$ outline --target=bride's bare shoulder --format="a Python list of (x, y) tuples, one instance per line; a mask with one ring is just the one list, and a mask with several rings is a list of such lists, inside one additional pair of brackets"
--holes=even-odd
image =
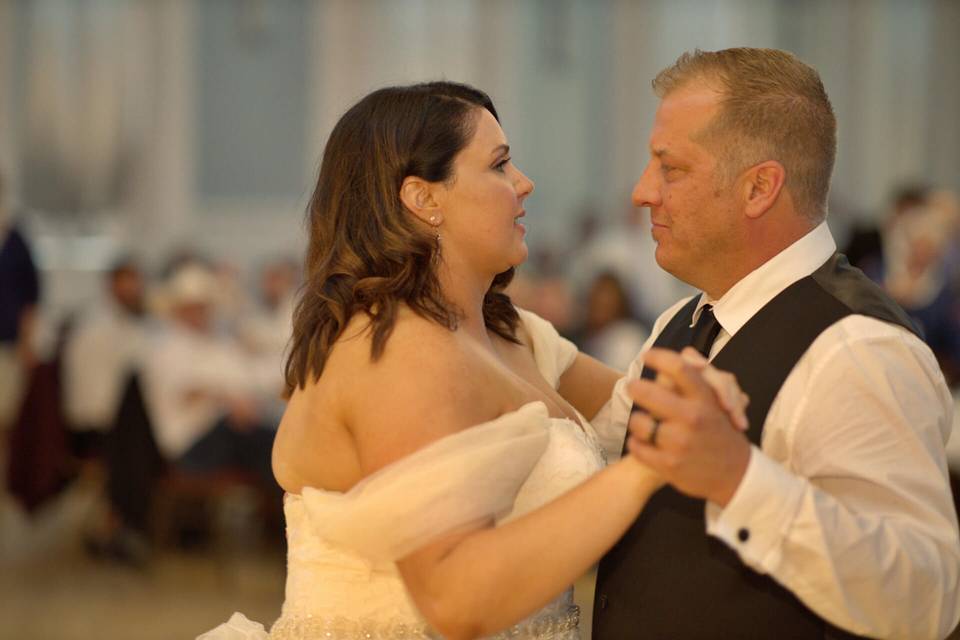
[(356, 314), (329, 351), (321, 375), (293, 391), (274, 445), (274, 471), (282, 486), (295, 492), (299, 486), (320, 486), (327, 489), (344, 490), (374, 469), (399, 457), (409, 447), (414, 448), (451, 420), (433, 420), (428, 412), (432, 400), (438, 414), (442, 413), (442, 398), (461, 395), (450, 390), (462, 379), (452, 374), (458, 367), (457, 344), (451, 331), (406, 312), (400, 312), (379, 358), (373, 358), (373, 328), (367, 315)]
[(436, 323), (418, 316), (406, 308), (401, 308), (397, 314), (396, 320), (386, 333), (381, 353), (374, 354), (376, 327), (369, 317), (364, 314), (358, 314), (353, 317), (331, 350), (324, 371), (325, 376), (329, 372), (331, 376), (342, 380), (345, 376), (353, 380), (355, 388), (362, 388), (365, 383), (371, 383), (383, 376), (395, 374), (398, 369), (412, 369), (418, 365), (425, 366), (430, 370), (439, 366), (451, 365), (462, 355), (458, 350), (458, 342), (453, 331)]
[[(379, 357), (373, 357), (373, 327), (367, 317), (354, 317), (328, 355), (322, 375), (293, 393), (275, 447), (275, 468), (282, 472), (288, 486), (319, 486), (343, 490), (361, 478), (445, 436), (495, 418), (514, 405), (516, 400), (490, 363), (464, 335), (406, 310), (400, 311)], [(301, 460), (302, 464), (294, 465), (290, 461)]]
[(344, 397), (348, 425), (357, 445), (362, 469), (371, 472), (442, 437), (495, 417), (502, 410), (502, 398), (485, 383), (486, 369), (477, 352), (459, 333), (430, 320), (422, 318), (405, 309), (399, 314), (381, 355), (375, 359), (371, 357), (372, 332), (369, 326), (344, 353), (350, 352), (348, 367), (355, 382)]

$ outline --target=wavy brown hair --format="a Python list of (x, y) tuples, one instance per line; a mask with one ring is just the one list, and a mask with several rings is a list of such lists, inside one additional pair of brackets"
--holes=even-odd
[[(370, 319), (372, 360), (379, 358), (393, 329), (400, 305), (406, 305), (422, 317), (454, 330), (463, 315), (443, 295), (435, 268), (441, 258), (435, 236), (406, 210), (398, 194), (406, 176), (415, 176), (430, 182), (453, 181), (453, 161), (474, 135), (479, 109), (485, 109), (500, 120), (489, 96), (470, 86), (448, 82), (433, 82), (416, 85), (384, 88), (371, 93), (345, 113), (334, 128), (325, 148), (316, 187), (306, 212), (310, 238), (305, 261), (305, 281), (293, 316), (293, 334), (285, 367), (286, 395), (321, 376), (331, 349), (356, 313), (365, 313)], [(515, 343), (519, 317), (504, 289), (514, 276), (513, 268), (496, 276), (482, 303), (486, 328)]]

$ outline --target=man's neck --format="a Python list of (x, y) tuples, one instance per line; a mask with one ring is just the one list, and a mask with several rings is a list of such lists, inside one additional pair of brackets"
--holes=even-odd
[(717, 273), (717, 279), (700, 288), (713, 300), (718, 300), (735, 285), (748, 275), (768, 262), (815, 229), (818, 225), (809, 220), (798, 217), (789, 224), (778, 225), (765, 228), (759, 227), (749, 234), (743, 246), (746, 250), (732, 262), (731, 268), (724, 269), (722, 273)]

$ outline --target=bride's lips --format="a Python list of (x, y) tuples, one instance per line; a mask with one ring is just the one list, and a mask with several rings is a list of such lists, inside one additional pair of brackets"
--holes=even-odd
[(521, 209), (519, 213), (515, 216), (514, 221), (514, 225), (524, 232), (526, 231), (526, 227), (518, 220), (525, 216), (525, 209)]

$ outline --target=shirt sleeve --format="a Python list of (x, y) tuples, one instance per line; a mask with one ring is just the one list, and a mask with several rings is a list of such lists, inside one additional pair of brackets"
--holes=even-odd
[(958, 580), (960, 576), (960, 537), (948, 482), (944, 446), (952, 421), (952, 400), (932, 354), (916, 337), (885, 324), (885, 330), (870, 332), (881, 322), (861, 317), (848, 327), (867, 328), (866, 336), (831, 327), (840, 339), (812, 346), (783, 386), (765, 423), (763, 451), (754, 446), (746, 474), (726, 509), (707, 503), (707, 531), (735, 550), (746, 565), (777, 580), (823, 618), (854, 633), (877, 638), (944, 638), (955, 625), (958, 617)]

